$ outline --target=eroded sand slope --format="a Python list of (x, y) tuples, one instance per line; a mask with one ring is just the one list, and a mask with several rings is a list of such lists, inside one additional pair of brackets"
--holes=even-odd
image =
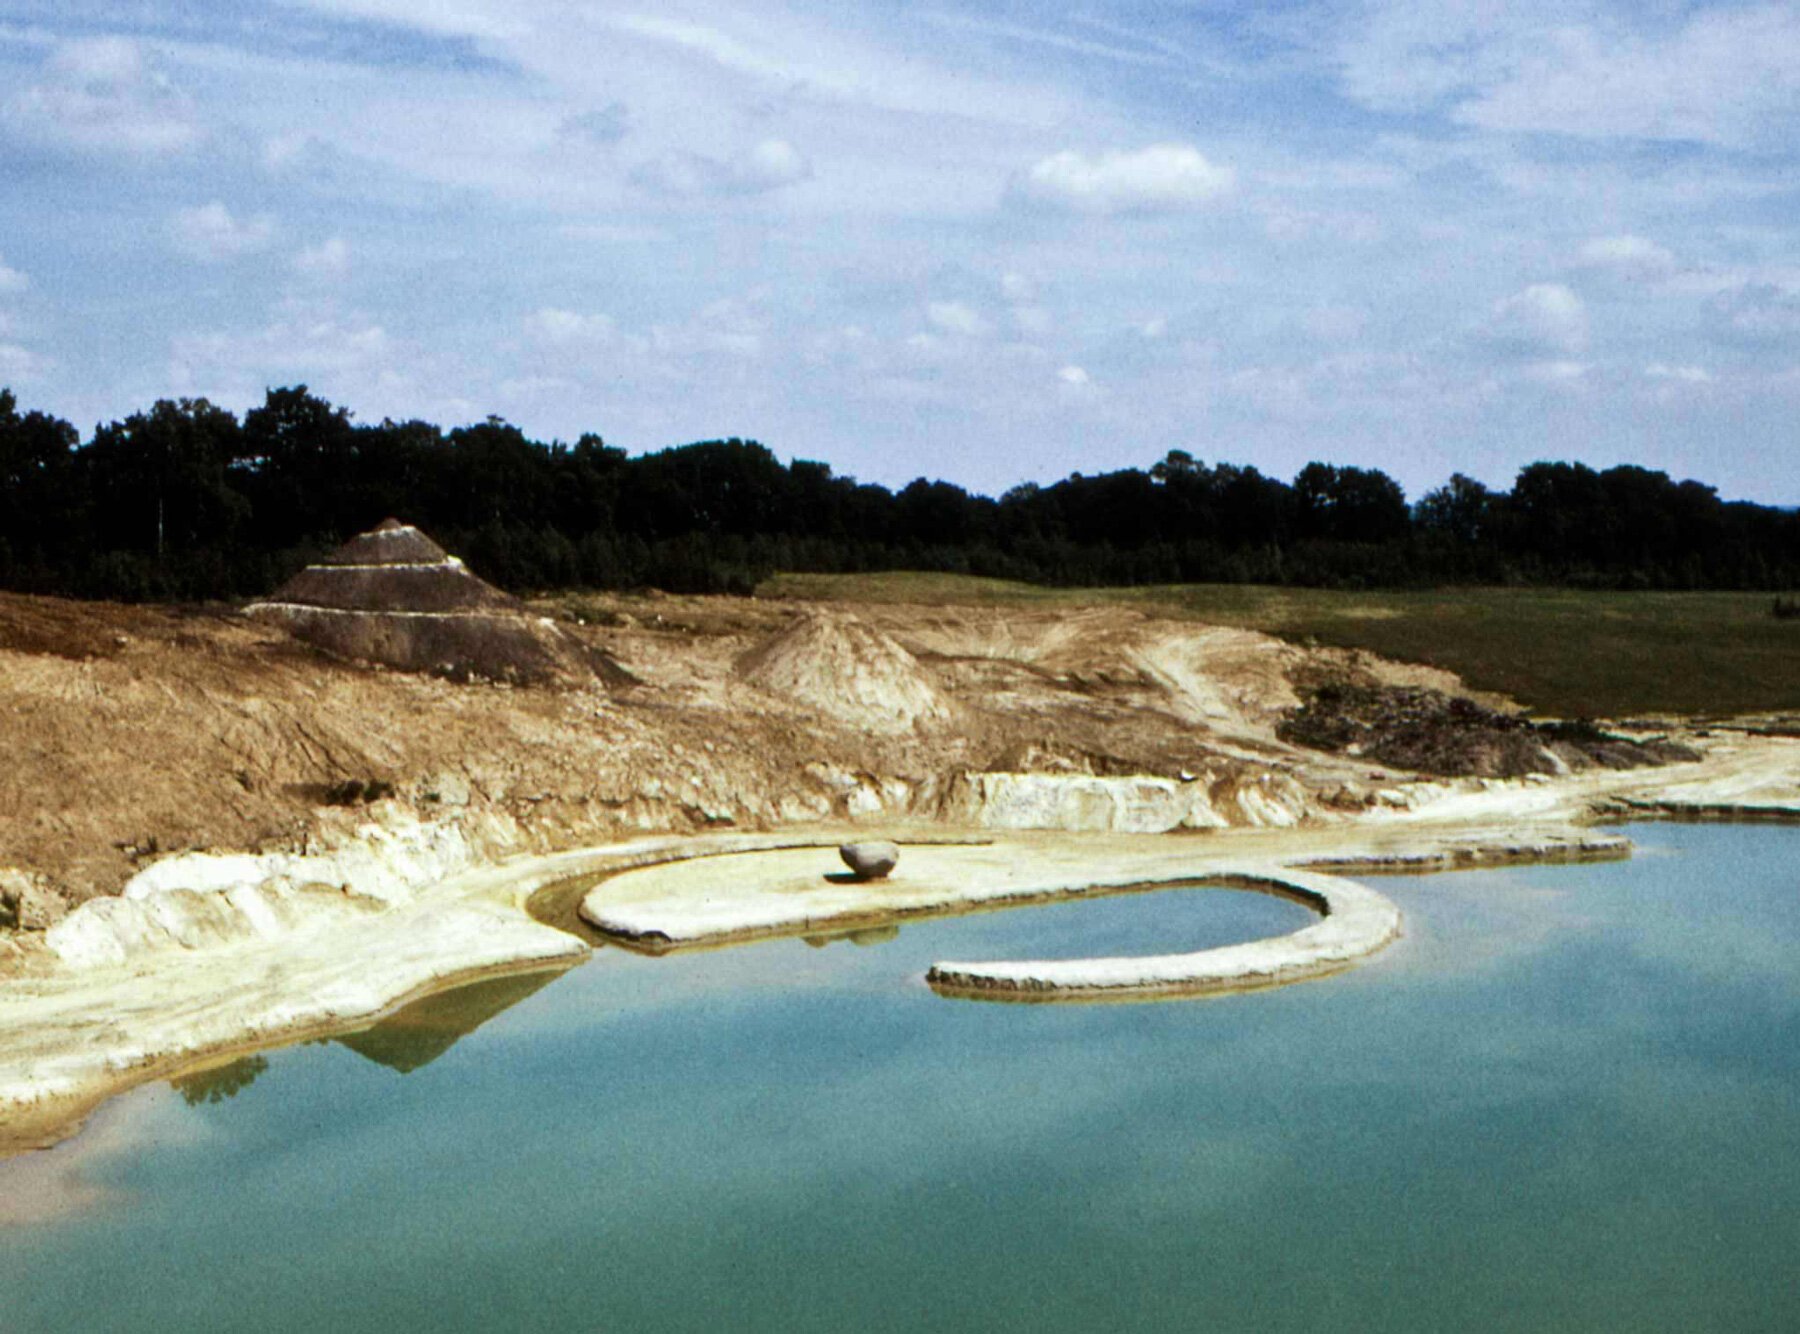
[[(520, 848), (551, 848), (630, 832), (769, 827), (796, 821), (940, 816), (1013, 824), (1063, 820), (1129, 827), (1285, 822), (1362, 803), (1392, 775), (1277, 743), (1273, 726), (1295, 702), (1294, 674), (1330, 658), (1251, 632), (1158, 621), (1122, 609), (1060, 614), (885, 606), (850, 615), (834, 608), (728, 599), (635, 600), (612, 627), (575, 627), (641, 677), (639, 688), (560, 690), (470, 686), (336, 661), (226, 609), (186, 612), (0, 595), (0, 865), (31, 874), (68, 904), (114, 892), (152, 860), (181, 849), (296, 849), (360, 823), (363, 812), (330, 804), (365, 783), (418, 817), (471, 823), (493, 813)], [(1117, 803), (1102, 782), (1072, 796), (1041, 783), (970, 784), (968, 774), (1155, 778), (1183, 789), (1158, 815), (1107, 815)], [(1363, 659), (1359, 669), (1411, 679), (1414, 670)]]

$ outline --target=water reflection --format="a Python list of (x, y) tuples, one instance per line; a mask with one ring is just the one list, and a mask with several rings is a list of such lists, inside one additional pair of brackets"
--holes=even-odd
[(269, 1068), (268, 1058), (261, 1055), (250, 1055), (220, 1066), (194, 1072), (170, 1081), (171, 1085), (189, 1106), (218, 1103), (231, 1098), (250, 1085)]
[(805, 944), (814, 948), (821, 948), (840, 941), (845, 941), (858, 946), (871, 946), (895, 940), (899, 936), (900, 928), (896, 922), (882, 925), (829, 933), (809, 934), (801, 937)]
[(562, 969), (497, 977), (432, 995), (407, 1006), (370, 1028), (330, 1039), (368, 1060), (406, 1075), (436, 1061), (461, 1039), (562, 976)]

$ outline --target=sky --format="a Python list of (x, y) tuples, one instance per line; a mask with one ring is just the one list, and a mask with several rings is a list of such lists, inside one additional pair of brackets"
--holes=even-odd
[(1322, 0), (1250, 4), (1088, 0), (1069, 7), (985, 0), (760, 4), (462, 0), (0, 0), (0, 385), (87, 431), (169, 396), (202, 396), (241, 412), (272, 387), (303, 383), (366, 421), (419, 417), (448, 426), (499, 415), (540, 440), (596, 434), (633, 452), (733, 435), (888, 486), (925, 474), (996, 495), (1016, 483), (1151, 464), (1174, 448), (1288, 477), (1309, 460), (1386, 469), (1415, 497), (1459, 471), (1501, 487), (1536, 459), (1639, 463), (1762, 502), (1800, 503), (1800, 7), (1640, 0)]

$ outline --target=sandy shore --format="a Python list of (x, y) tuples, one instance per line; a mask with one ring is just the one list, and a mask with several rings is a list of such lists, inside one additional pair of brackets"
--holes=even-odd
[[(1512, 860), (1625, 855), (1623, 841), (1590, 828), (1597, 819), (1661, 816), (1800, 818), (1800, 741), (1742, 736), (1712, 747), (1703, 761), (1660, 770), (1589, 773), (1557, 780), (1415, 784), (1405, 802), (1336, 823), (1289, 829), (1237, 829), (1178, 835), (959, 832), (938, 826), (896, 831), (901, 838), (983, 840), (983, 847), (909, 848), (896, 880), (865, 885), (827, 882), (836, 841), (871, 828), (826, 826), (772, 833), (658, 837), (509, 860), (468, 870), (358, 911), (297, 909), (300, 920), (276, 935), (146, 952), (78, 968), (50, 960), (0, 980), (0, 1155), (56, 1141), (108, 1097), (147, 1080), (167, 1078), (226, 1053), (359, 1027), (423, 993), (497, 971), (578, 964), (591, 949), (568, 917), (579, 897), (608, 930), (692, 946), (945, 911), (1123, 887), (1245, 876), (1333, 890), (1337, 875), (1444, 868)], [(1077, 989), (1100, 978), (1124, 985), (1188, 985), (1195, 955), (1110, 962), (1062, 977)], [(1316, 955), (1319, 967), (1341, 967), (1382, 937), (1380, 896), (1354, 888), (1346, 902), (1367, 913), (1349, 953)], [(1003, 978), (1027, 988), (1050, 979), (1039, 964), (999, 961), (986, 965), (943, 965), (946, 976)], [(1281, 980), (1281, 952), (1239, 958), (1245, 978)]]

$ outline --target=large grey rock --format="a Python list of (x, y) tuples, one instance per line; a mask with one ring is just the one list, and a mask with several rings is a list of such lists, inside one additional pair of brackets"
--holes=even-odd
[(894, 870), (899, 857), (899, 848), (894, 843), (885, 841), (870, 841), (845, 844), (839, 848), (840, 856), (857, 880), (871, 880), (884, 878)]

